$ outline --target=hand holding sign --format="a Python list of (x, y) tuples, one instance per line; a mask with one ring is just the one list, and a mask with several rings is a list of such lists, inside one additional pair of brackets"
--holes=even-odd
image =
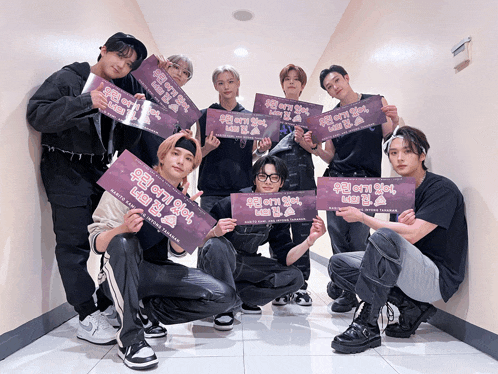
[(124, 216), (124, 221), (123, 225), (126, 231), (127, 232), (132, 233), (136, 233), (142, 228), (144, 219), (140, 214), (143, 214), (143, 209), (130, 209)]
[(208, 136), (207, 135), (205, 141), (204, 150), (206, 154), (217, 148), (220, 144), (220, 140), (216, 137), (213, 135), (213, 131), (212, 130)]
[(219, 220), (213, 230), (214, 236), (218, 237), (222, 236), (229, 232), (233, 231), (237, 224), (236, 225), (237, 220), (232, 218), (224, 218)]
[(259, 153), (263, 153), (270, 149), (272, 144), (272, 142), (270, 138), (266, 137), (259, 141), (258, 142), (258, 146), (257, 148)]
[(413, 209), (408, 209), (401, 213), (398, 217), (398, 222), (401, 223), (408, 225), (413, 225), (411, 224), (415, 223), (416, 218), (415, 213)]
[(107, 100), (105, 95), (103, 94), (104, 84), (102, 81), (99, 86), (95, 89), (90, 92), (92, 103), (92, 108), (94, 109), (98, 109), (105, 110), (107, 107)]
[(357, 222), (361, 222), (364, 220), (363, 217), (363, 212), (356, 208), (351, 206), (346, 206), (348, 207), (341, 207), (336, 213), (337, 216), (343, 217), (344, 220), (349, 223)]
[(399, 123), (399, 117), (397, 111), (397, 107), (394, 105), (386, 105), (381, 108), (382, 112), (386, 115), (387, 118), (390, 118), (394, 125), (395, 126), (397, 126)]

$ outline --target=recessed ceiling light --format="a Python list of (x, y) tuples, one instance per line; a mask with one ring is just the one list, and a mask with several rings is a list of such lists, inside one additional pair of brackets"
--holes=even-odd
[(255, 14), (248, 10), (236, 10), (238, 11), (234, 11), (232, 14), (235, 19), (239, 21), (249, 21), (253, 19)]
[(246, 57), (248, 55), (248, 51), (247, 49), (243, 47), (240, 47), (234, 50), (234, 54), (239, 57)]

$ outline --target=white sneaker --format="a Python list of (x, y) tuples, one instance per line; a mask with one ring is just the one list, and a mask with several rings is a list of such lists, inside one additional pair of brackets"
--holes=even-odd
[(114, 327), (120, 327), (120, 323), (119, 323), (117, 311), (113, 305), (110, 305), (106, 310), (101, 313), (107, 318), (107, 319), (110, 325)]
[(77, 333), (77, 338), (96, 344), (103, 345), (116, 343), (116, 334), (117, 330), (109, 324), (106, 317), (98, 310), (91, 314), (87, 316), (83, 321), (79, 321), (79, 325)]
[(312, 304), (312, 299), (308, 291), (306, 290), (301, 289), (297, 291), (296, 291), (293, 296), (294, 301), (297, 305), (304, 306), (311, 306)]

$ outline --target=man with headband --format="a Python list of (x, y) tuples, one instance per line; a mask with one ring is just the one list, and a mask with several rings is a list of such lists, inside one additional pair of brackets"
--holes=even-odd
[[(169, 255), (180, 256), (185, 254), (184, 250), (170, 240), (142, 218), (143, 209), (130, 209), (106, 191), (93, 215), (94, 223), (89, 226), (91, 248), (98, 254), (104, 253), (104, 265), (99, 277), (100, 286), (107, 296), (112, 298), (121, 322), (121, 326), (116, 337), (119, 347), (118, 353), (128, 367), (135, 369), (146, 369), (157, 365), (158, 361), (154, 352), (145, 340), (144, 328), (138, 314), (145, 314), (155, 326), (161, 323), (165, 325), (182, 323), (218, 314), (234, 307), (237, 300), (235, 289), (196, 268), (189, 268), (168, 259)], [(200, 163), (202, 158), (200, 144), (188, 134), (181, 132), (166, 139), (159, 147), (157, 154), (159, 164), (154, 169), (170, 184), (186, 190), (188, 186), (182, 184), (184, 180)], [(219, 223), (210, 231), (220, 231)]]
[(332, 348), (341, 353), (356, 353), (382, 345), (378, 323), (379, 310), (389, 301), (400, 310), (399, 322), (387, 326), (385, 330), (387, 337), (409, 338), (422, 322), (427, 321), (437, 310), (431, 303), (441, 299), (446, 302), (457, 290), (464, 277), (468, 243), (468, 238), (463, 197), (456, 185), (447, 178), (427, 171), (424, 161), (430, 146), (423, 131), (407, 126), (396, 129), (385, 144), (384, 150), (396, 172), (403, 177), (414, 177), (416, 182), (415, 207), (400, 214), (396, 222), (386, 222), (367, 215), (354, 207), (341, 208), (336, 214), (349, 222), (359, 222), (377, 231), (368, 239), (366, 251), (335, 254), (328, 265), (331, 278), (339, 287), (357, 294), (362, 300), (361, 309), (347, 330), (333, 339)]

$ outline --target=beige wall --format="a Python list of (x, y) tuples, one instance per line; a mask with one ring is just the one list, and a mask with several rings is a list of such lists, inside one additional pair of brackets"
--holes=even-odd
[[(498, 167), (498, 142), (496, 93), (498, 85), (498, 25), (496, 21), (498, 1), (475, 0), (472, 4), (466, 1), (400, 0), (352, 0), (316, 67), (303, 94), (303, 100), (326, 104), (330, 108), (332, 101), (318, 85), (318, 73), (332, 64), (343, 65), (350, 75), (352, 88), (359, 92), (384, 94), (389, 103), (396, 104), (406, 124), (421, 128), (427, 135), (431, 146), (427, 165), (434, 172), (447, 176), (457, 184), (465, 197), (469, 234), (469, 254), (467, 275), (457, 294), (446, 304), (440, 302), (437, 306), (479, 327), (498, 333), (498, 319), (495, 314), (498, 303), (498, 250), (498, 226), (497, 222), (498, 202), (496, 198)], [(455, 75), (450, 48), (466, 36), (472, 36), (472, 64)], [(383, 162), (385, 176), (390, 174), (390, 164)]]
[(17, 2), (1, 0), (0, 33), (2, 37), (2, 58), (0, 62), (0, 113), (0, 136), (2, 143), (0, 150), (0, 209), (2, 220), (0, 229), (0, 335), (33, 319), (65, 302), (65, 297), (54, 256), (55, 237), (52, 231), (51, 212), (39, 175), (40, 147), (40, 134), (29, 127), (25, 119), (27, 100), (46, 77), (63, 66), (76, 61), (96, 62), (99, 50), (109, 36), (118, 31), (130, 33), (141, 39), (153, 53), (158, 51), (139, 9), (134, 0), (88, 0), (84, 2), (69, 2), (63, 1), (37, 2), (22, 0)]

